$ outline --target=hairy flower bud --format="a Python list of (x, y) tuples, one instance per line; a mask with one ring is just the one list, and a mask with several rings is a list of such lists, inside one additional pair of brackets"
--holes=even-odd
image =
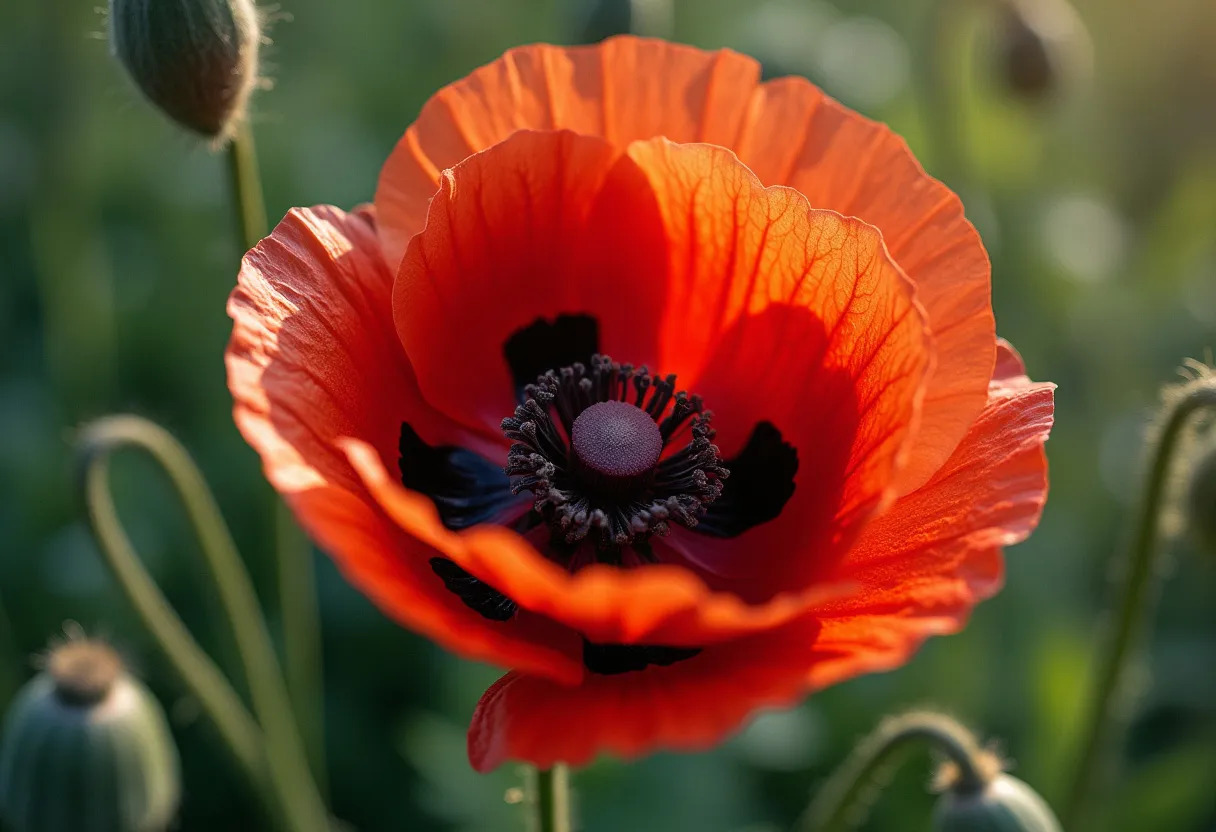
[(110, 0), (109, 16), (112, 51), (147, 98), (175, 122), (207, 137), (223, 140), (244, 117), (249, 97), (258, 80), (258, 53), (261, 40), (260, 21), (253, 0)]
[(1184, 507), (1186, 525), (1197, 546), (1216, 556), (1216, 444), (1208, 447), (1191, 473), (1186, 493)]
[(174, 816), (179, 798), (179, 759), (162, 709), (145, 687), (127, 672), (116, 652), (104, 643), (75, 637), (51, 651), (44, 670), (20, 691), (5, 721), (0, 739), (0, 819), (15, 832), (163, 832)]
[(1025, 783), (1007, 774), (1000, 773), (978, 789), (948, 789), (939, 800), (934, 811), (932, 829), (936, 832), (1061, 832), (1061, 828), (1052, 811), (1043, 799)]
[(998, 24), (996, 54), (998, 63), (997, 70), (1001, 80), (1010, 91), (1028, 99), (1039, 99), (1047, 96), (1088, 73), (1092, 59), (1089, 37), (1078, 13), (1066, 0), (1003, 0)]

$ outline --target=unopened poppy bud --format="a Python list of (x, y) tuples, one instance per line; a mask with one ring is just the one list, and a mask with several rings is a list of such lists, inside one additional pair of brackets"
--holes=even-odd
[(1184, 508), (1186, 516), (1186, 525), (1196, 544), (1216, 556), (1216, 445), (1209, 446), (1191, 473), (1187, 489)]
[(146, 97), (176, 123), (210, 138), (223, 139), (244, 117), (249, 97), (258, 80), (258, 55), (261, 38), (260, 19), (252, 0), (110, 0), (109, 14), (112, 50)]
[(934, 811), (932, 829), (936, 832), (1062, 832), (1059, 822), (1046, 802), (1024, 782), (1001, 772), (979, 787), (949, 787), (939, 799)]
[(179, 759), (162, 709), (145, 687), (127, 672), (116, 652), (104, 643), (75, 637), (51, 651), (44, 670), (19, 692), (0, 733), (0, 819), (15, 832), (163, 832), (175, 815), (179, 797)]
[(1010, 91), (1028, 99), (1038, 99), (1048, 96), (1075, 79), (1088, 73), (1091, 57), (1091, 49), (1087, 32), (1076, 10), (1065, 0), (1003, 0), (998, 24), (996, 53), (1000, 79)]

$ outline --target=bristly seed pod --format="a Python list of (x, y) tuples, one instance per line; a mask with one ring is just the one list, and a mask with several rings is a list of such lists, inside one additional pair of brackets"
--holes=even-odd
[(252, 0), (110, 0), (109, 13), (111, 49), (146, 97), (176, 123), (219, 142), (228, 137), (245, 116), (250, 95), (258, 83), (258, 53), (262, 37), (261, 20)]
[(0, 819), (15, 832), (163, 832), (174, 818), (179, 798), (179, 759), (162, 709), (145, 687), (127, 672), (116, 652), (104, 643), (77, 636), (50, 651), (44, 670), (20, 691), (5, 721), (0, 736)]

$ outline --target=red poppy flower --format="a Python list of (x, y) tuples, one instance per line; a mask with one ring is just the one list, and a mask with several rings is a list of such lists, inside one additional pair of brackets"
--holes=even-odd
[(1036, 524), (1047, 491), (1043, 445), (1052, 421), (1052, 385), (1031, 383), (1014, 351), (994, 336), (987, 256), (957, 197), (925, 174), (899, 138), (794, 77), (760, 84), (758, 64), (730, 51), (711, 53), (651, 40), (617, 38), (595, 47), (514, 49), (431, 99), (385, 163), (373, 207), (295, 209), (246, 258), (229, 309), (236, 322), (227, 361), (237, 423), (300, 520), (355, 584), (397, 620), (463, 655), (511, 669), (480, 702), (468, 738), (472, 765), (484, 771), (506, 760), (582, 763), (602, 749), (623, 755), (712, 745), (760, 706), (789, 704), (818, 687), (903, 663), (926, 636), (958, 630), (972, 606), (999, 588), (1002, 546), (1022, 540)]

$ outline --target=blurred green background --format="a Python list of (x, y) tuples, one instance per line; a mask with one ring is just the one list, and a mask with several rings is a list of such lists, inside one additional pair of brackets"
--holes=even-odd
[[(1179, 361), (1216, 346), (1216, 4), (1209, 0), (1075, 0), (1083, 29), (1062, 27), (1053, 90), (1039, 97), (1011, 88), (1001, 22), (980, 3), (915, 0), (677, 0), (673, 38), (706, 47), (730, 46), (763, 59), (768, 75), (803, 73), (846, 103), (902, 132), (930, 171), (960, 191), (992, 254), (998, 329), (1021, 349), (1035, 378), (1058, 381), (1057, 427), (1048, 446), (1054, 489), (1038, 533), (1009, 553), (1006, 591), (979, 609), (964, 634), (931, 642), (908, 667), (827, 690), (791, 712), (768, 714), (712, 753), (599, 763), (576, 775), (578, 805), (586, 832), (636, 829), (761, 831), (787, 829), (813, 789), (883, 713), (913, 705), (937, 705), (1000, 741), (1019, 775), (1057, 803), (1062, 795), (1104, 600), (1136, 492), (1142, 432)], [(261, 829), (257, 807), (208, 726), (170, 674), (103, 567), (72, 496), (70, 440), (81, 422), (116, 410), (140, 413), (167, 425), (191, 448), (218, 495), (274, 619), (271, 498), (255, 457), (231, 424), (222, 355), (231, 325), (223, 310), (238, 264), (223, 159), (169, 125), (141, 100), (108, 53), (99, 0), (10, 0), (0, 5), (0, 635), (0, 706), (34, 668), (28, 660), (69, 618), (112, 638), (166, 704), (184, 754), (182, 830)], [(254, 118), (272, 221), (293, 205), (370, 200), (380, 164), (430, 93), (518, 43), (593, 39), (622, 25), (619, 13), (588, 19), (589, 3), (553, 0), (285, 0), (275, 5), (264, 71), (274, 88), (257, 96)], [(456, 659), (391, 624), (317, 555), (326, 655), (326, 719), (333, 809), (357, 830), (490, 830), (523, 828), (518, 809), (502, 801), (518, 771), (475, 776), (464, 757), (464, 731), (475, 701), (497, 672)], [(1103, 800), (1104, 830), (1216, 830), (1216, 566), (1181, 540), (1172, 545), (1177, 574), (1165, 586), (1120, 788)], [(126, 455), (114, 465), (120, 506), (150, 566), (202, 641), (227, 668), (235, 659), (180, 512), (150, 465)], [(927, 762), (908, 765), (879, 802), (866, 830), (915, 830), (928, 828)]]

